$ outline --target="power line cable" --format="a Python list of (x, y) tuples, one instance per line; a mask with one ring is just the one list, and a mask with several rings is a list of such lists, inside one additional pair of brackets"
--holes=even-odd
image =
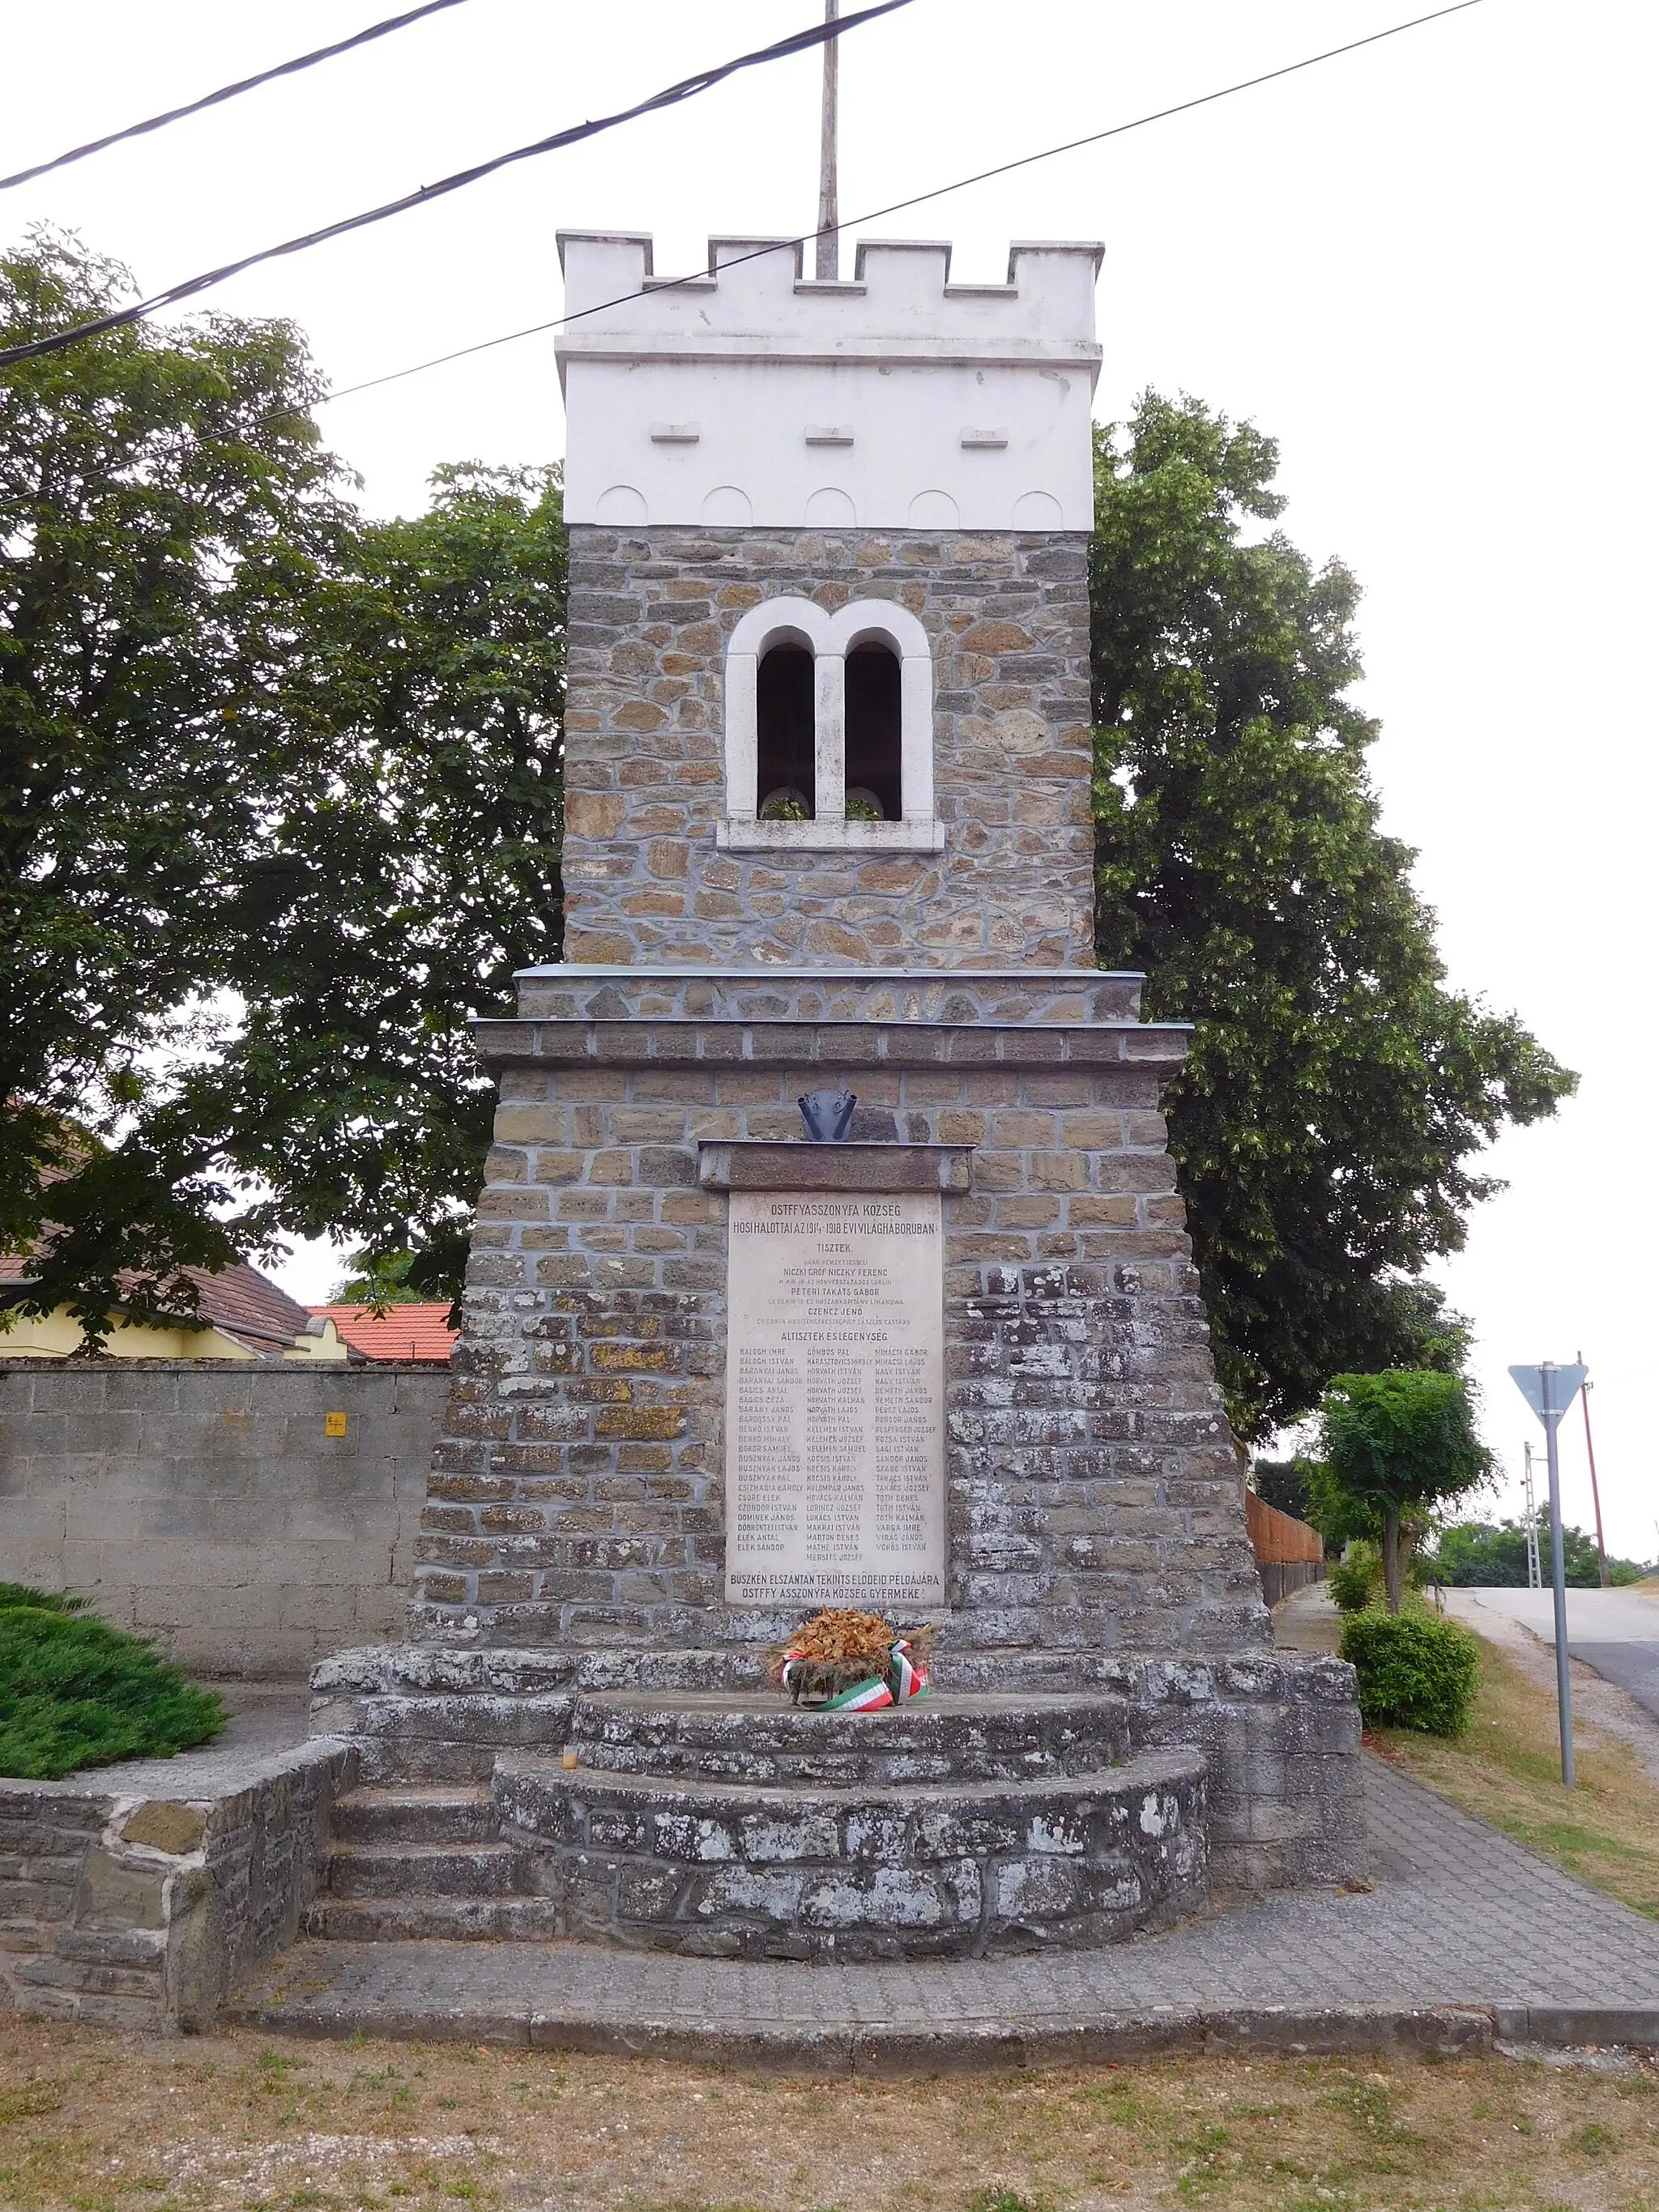
[[(1455, 3), (1322, 52), (1099, 131), (1007, 162), (848, 220), (836, 227), (843, 233), (1009, 173), (1191, 111), (1298, 72), (1477, 5), (1481, 0), (1453, 0)], [(540, 334), (661, 291), (707, 280), (707, 267), (673, 279), (653, 280), (651, 285), (578, 311), (475, 343), (329, 393), (319, 404), (325, 404), (530, 336)], [(802, 248), (818, 234), (816, 231), (771, 243), (721, 264), (723, 269), (775, 253)]]
[(298, 72), (398, 31), (431, 14), (463, 3), (462, 0), (423, 0), (425, 3), (368, 27), (348, 38), (283, 63), (219, 89), (185, 105), (109, 134), (0, 179), (0, 191), (9, 189), (100, 152), (123, 141), (145, 135), (234, 98), (273, 80)]
[(856, 14), (818, 25), (703, 71), (609, 117), (592, 120), (495, 157), (379, 207), (256, 252), (173, 286), (149, 298), (88, 322), (22, 344), (0, 349), (0, 368), (49, 355), (77, 342), (129, 325), (166, 306), (174, 305), (261, 263), (293, 253), (380, 222), (472, 184), (514, 163), (568, 147), (655, 111), (680, 103), (714, 87), (738, 71), (793, 56), (910, 3), (910, 0), (882, 0)]

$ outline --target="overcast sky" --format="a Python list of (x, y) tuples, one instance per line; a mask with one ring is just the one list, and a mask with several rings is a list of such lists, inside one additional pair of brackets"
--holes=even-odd
[[(1010, 238), (1101, 238), (1102, 418), (1152, 384), (1251, 418), (1281, 441), (1287, 531), (1316, 556), (1340, 553), (1364, 583), (1364, 703), (1385, 725), (1372, 762), (1389, 830), (1412, 843), (1455, 983), (1518, 1012), (1583, 1081), (1554, 1123), (1504, 1139), (1491, 1162), (1510, 1188), (1480, 1210), (1444, 1282), (1476, 1324), (1488, 1439), (1516, 1471), (1530, 1419), (1504, 1370), (1511, 1360), (1587, 1358), (1609, 1543), (1645, 1559), (1659, 1550), (1659, 1458), (1653, 1440), (1655, 700), (1650, 659), (1659, 465), (1652, 417), (1655, 9), (1637, 0), (1485, 0), (1462, 14), (1254, 92), (872, 225), (873, 234), (954, 240), (957, 277), (1000, 280)], [(816, 0), (469, 1), (400, 34), (4, 197), (0, 236), (48, 218), (127, 262), (149, 291), (647, 94), (816, 18)], [(296, 319), (337, 389), (558, 313), (557, 227), (652, 230), (661, 272), (700, 266), (708, 232), (799, 233), (815, 217), (818, 62), (811, 56), (747, 75), (690, 104), (315, 252), (249, 272), (202, 304)], [(842, 208), (848, 217), (1387, 27), (1418, 11), (1406, 0), (920, 0), (844, 44)], [(52, 6), (4, 9), (9, 170), (365, 26), (377, 1), (58, 0)], [(550, 335), (333, 403), (324, 421), (377, 512), (415, 511), (440, 460), (542, 461), (563, 450)], [(1568, 1514), (1590, 1522), (1583, 1435), (1575, 1414), (1563, 1450)], [(287, 1277), (299, 1295), (320, 1297), (336, 1270), (325, 1255), (298, 1255)]]

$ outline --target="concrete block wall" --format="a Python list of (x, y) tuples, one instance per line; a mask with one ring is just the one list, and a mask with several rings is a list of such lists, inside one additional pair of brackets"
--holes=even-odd
[[(447, 1366), (319, 1370), (203, 1361), (41, 1361), (0, 1358), (0, 1578), (82, 1594), (112, 1624), (155, 1638), (167, 1654), (200, 1675), (292, 1680), (340, 1645), (396, 1636), (403, 1623), (412, 1541), (449, 1375)], [(329, 1413), (345, 1414), (344, 1435), (327, 1434)]]

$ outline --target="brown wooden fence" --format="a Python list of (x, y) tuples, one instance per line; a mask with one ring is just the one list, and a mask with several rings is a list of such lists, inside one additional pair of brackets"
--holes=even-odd
[(1323, 1577), (1323, 1541), (1318, 1532), (1308, 1524), (1267, 1504), (1253, 1492), (1245, 1491), (1247, 1524), (1267, 1603), (1272, 1604), (1309, 1583)]

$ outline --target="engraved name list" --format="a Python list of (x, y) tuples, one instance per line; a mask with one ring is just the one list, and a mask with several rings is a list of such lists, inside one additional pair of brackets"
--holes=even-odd
[(945, 1599), (945, 1557), (941, 1198), (936, 1194), (881, 1195), (734, 1194), (731, 1194), (726, 1422), (727, 1602), (788, 1609), (837, 1603), (936, 1609)]

